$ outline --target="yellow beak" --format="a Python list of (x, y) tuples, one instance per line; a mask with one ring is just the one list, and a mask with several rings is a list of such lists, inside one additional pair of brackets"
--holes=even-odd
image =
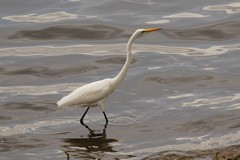
[(152, 28), (144, 30), (144, 32), (150, 32), (162, 29), (160, 28)]

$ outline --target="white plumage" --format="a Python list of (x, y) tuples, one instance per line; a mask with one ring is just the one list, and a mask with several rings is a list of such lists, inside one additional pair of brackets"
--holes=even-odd
[(81, 104), (81, 107), (90, 106), (95, 106), (99, 103), (97, 102), (104, 100), (111, 92), (112, 94), (113, 88), (112, 83), (113, 79), (108, 78), (110, 79), (105, 79), (87, 84), (82, 86), (74, 91), (68, 95), (64, 97), (59, 101), (58, 100), (57, 104), (59, 107), (74, 106)]
[(103, 103), (110, 94), (120, 85), (124, 78), (131, 62), (132, 56), (131, 49), (133, 41), (137, 38), (141, 36), (145, 33), (151, 32), (154, 31), (161, 29), (159, 28), (152, 28), (150, 29), (139, 29), (135, 31), (129, 40), (127, 46), (127, 56), (126, 61), (123, 67), (117, 76), (113, 78), (109, 78), (94, 82), (84, 85), (80, 87), (68, 95), (64, 97), (59, 101), (58, 100), (57, 105), (60, 107), (66, 107), (75, 106), (77, 105), (83, 107), (87, 107), (87, 109), (83, 115), (80, 120), (81, 124), (85, 125), (86, 126), (83, 122), (83, 120), (90, 107), (99, 106), (103, 113), (106, 120), (106, 126), (108, 122), (108, 120), (104, 110), (104, 106)]

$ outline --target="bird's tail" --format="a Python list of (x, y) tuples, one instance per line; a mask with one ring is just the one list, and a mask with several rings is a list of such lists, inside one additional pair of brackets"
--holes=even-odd
[(70, 97), (68, 96), (63, 97), (61, 100), (60, 99), (57, 103), (58, 107), (62, 108), (71, 107), (69, 106), (74, 106), (75, 104), (74, 105), (74, 100)]
[(66, 107), (66, 103), (63, 97), (62, 99), (57, 102), (58, 107), (62, 108)]

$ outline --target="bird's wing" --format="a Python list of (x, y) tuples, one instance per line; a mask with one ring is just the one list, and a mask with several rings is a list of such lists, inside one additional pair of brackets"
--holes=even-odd
[(60, 101), (57, 102), (58, 106), (66, 106), (81, 105), (94, 104), (108, 96), (111, 92), (111, 83), (112, 83), (111, 79), (104, 79), (104, 80), (93, 82), (80, 87), (71, 93), (67, 96), (63, 97)]

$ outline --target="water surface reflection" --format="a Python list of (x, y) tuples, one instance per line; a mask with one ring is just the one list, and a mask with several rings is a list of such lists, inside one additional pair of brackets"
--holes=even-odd
[(95, 66), (77, 66), (73, 67), (69, 67), (60, 69), (54, 69), (46, 67), (32, 67), (22, 68), (17, 68), (13, 70), (13, 68), (10, 70), (4, 68), (0, 68), (0, 75), (33, 75), (38, 77), (47, 78), (60, 78), (67, 75), (83, 73), (93, 70), (97, 69), (99, 67)]
[(133, 156), (121, 155), (116, 154), (117, 151), (112, 144), (118, 142), (118, 140), (116, 139), (107, 137), (107, 133), (106, 132), (107, 128), (105, 126), (101, 131), (97, 130), (93, 130), (89, 128), (89, 134), (86, 136), (81, 136), (78, 138), (64, 138), (63, 140), (64, 144), (63, 146), (65, 149), (66, 147), (65, 152), (67, 155), (67, 159), (71, 159), (71, 157), (80, 158), (85, 158), (94, 159), (106, 157), (103, 155), (106, 154), (114, 159), (117, 158), (128, 158)]
[(180, 39), (197, 40), (217, 41), (228, 40), (238, 38), (240, 37), (240, 24), (239, 19), (235, 20), (232, 20), (228, 22), (224, 22), (207, 26), (200, 26), (195, 28), (187, 29), (173, 29), (165, 31), (165, 32), (167, 35), (176, 39)]
[(55, 26), (41, 29), (37, 30), (26, 30), (18, 31), (7, 38), (12, 39), (25, 38), (29, 39), (40, 40), (62, 39), (85, 39), (83, 40), (99, 39), (103, 40), (104, 39), (109, 39), (124, 38), (129, 36), (125, 34), (123, 34), (123, 30), (115, 27), (110, 26), (98, 25), (90, 25), (88, 26)]

